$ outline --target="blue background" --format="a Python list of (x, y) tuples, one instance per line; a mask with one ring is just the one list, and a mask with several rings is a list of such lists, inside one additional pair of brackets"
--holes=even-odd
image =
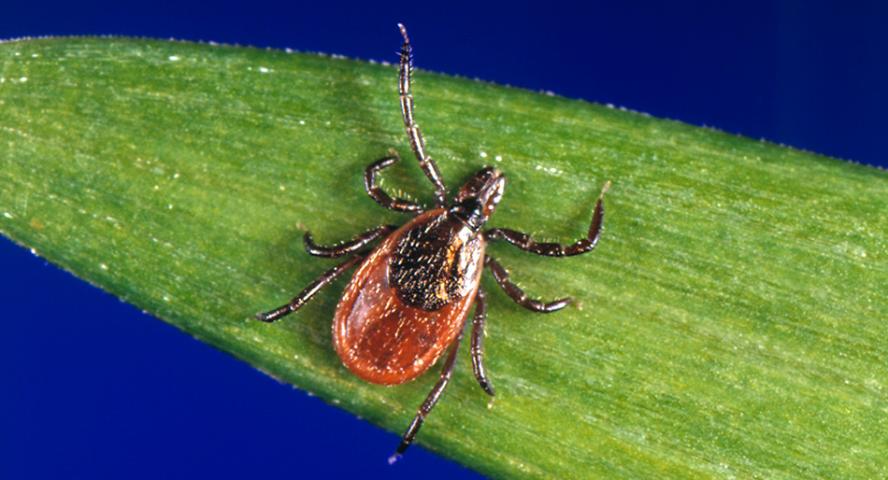
[[(790, 1), (729, 6), (687, 2), (626, 6), (611, 2), (574, 7), (547, 2), (540, 5), (433, 2), (423, 6), (322, 2), (310, 6), (276, 5), (259, 1), (207, 6), (193, 0), (127, 6), (89, 2), (34, 2), (30, 5), (3, 5), (0, 14), (0, 38), (37, 35), (112, 34), (203, 40), (344, 54), (353, 57), (394, 60), (400, 41), (394, 24), (401, 20), (411, 28), (418, 66), (620, 106), (870, 164), (888, 166), (884, 147), (888, 101), (888, 5)], [(0, 237), (0, 303), (3, 309), (3, 332), (0, 338), (0, 478), (226, 478), (360, 474), (364, 477), (417, 478), (473, 478), (479, 475), (417, 447), (394, 468), (384, 464), (398, 438), (274, 380), (79, 280)]]

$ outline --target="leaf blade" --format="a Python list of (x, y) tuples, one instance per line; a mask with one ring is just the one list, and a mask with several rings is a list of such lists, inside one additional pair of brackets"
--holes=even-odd
[[(661, 476), (681, 477), (776, 476), (884, 476), (885, 349), (887, 260), (885, 172), (701, 129), (570, 100), (419, 72), (416, 91), (419, 119), (450, 188), (486, 162), (505, 170), (510, 185), (492, 223), (568, 240), (584, 230), (602, 182), (614, 180), (601, 247), (587, 257), (547, 261), (496, 244), (490, 248), (530, 292), (551, 298), (566, 292), (582, 301), (582, 307), (539, 319), (509, 303), (488, 278), (483, 281), (491, 296), (487, 366), (500, 393), (492, 410), (473, 381), (464, 351), (452, 386), (420, 435), (421, 442), (485, 473), (498, 477)], [(369, 386), (348, 375), (330, 348), (329, 322), (343, 279), (292, 318), (271, 326), (250, 321), (251, 314), (278, 304), (330, 266), (301, 252), (301, 231), (310, 227), (319, 241), (337, 241), (375, 224), (396, 222), (403, 217), (381, 210), (361, 193), (360, 170), (394, 146), (409, 160), (399, 118), (392, 68), (308, 55), (178, 43), (124, 40), (63, 39), (1, 44), (0, 128), (0, 231), (84, 278), (272, 374), (395, 431), (402, 430), (433, 380), (430, 376), (395, 390)], [(416, 166), (407, 161), (386, 176), (386, 184), (428, 202), (432, 195)]]

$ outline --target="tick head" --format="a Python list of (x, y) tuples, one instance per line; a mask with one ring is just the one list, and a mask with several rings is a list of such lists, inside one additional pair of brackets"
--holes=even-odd
[(451, 208), (451, 212), (461, 218), (474, 230), (478, 230), (487, 220), (494, 211), (502, 196), (505, 185), (505, 177), (500, 171), (492, 167), (486, 167), (477, 173), (461, 187)]

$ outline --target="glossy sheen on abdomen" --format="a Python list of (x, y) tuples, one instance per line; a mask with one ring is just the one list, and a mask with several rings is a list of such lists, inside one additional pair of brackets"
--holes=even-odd
[[(379, 384), (398, 384), (414, 379), (427, 370), (453, 341), (464, 324), (476, 294), (483, 265), (485, 241), (443, 210), (438, 209), (421, 214), (392, 234), (363, 261), (348, 285), (337, 307), (333, 325), (334, 347), (346, 367), (362, 379)], [(412, 276), (393, 277), (391, 272), (426, 259), (425, 270), (413, 270)], [(431, 235), (427, 238), (418, 233), (424, 230)], [(411, 237), (402, 242), (411, 231)]]

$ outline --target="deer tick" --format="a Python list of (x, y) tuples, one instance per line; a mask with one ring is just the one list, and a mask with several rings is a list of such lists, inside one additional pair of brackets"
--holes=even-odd
[[(503, 196), (505, 176), (495, 168), (485, 167), (465, 183), (451, 202), (447, 202), (446, 189), (438, 168), (426, 151), (425, 142), (414, 117), (414, 103), (411, 91), (412, 63), (411, 45), (405, 26), (398, 24), (404, 42), (400, 53), (399, 90), (402, 115), (409, 142), (421, 168), (435, 188), (435, 206), (431, 209), (405, 199), (391, 197), (377, 183), (377, 174), (400, 160), (395, 152), (369, 165), (364, 174), (365, 189), (371, 198), (387, 209), (415, 215), (402, 227), (383, 225), (364, 232), (352, 240), (332, 246), (317, 246), (308, 231), (304, 237), (305, 248), (310, 255), (328, 258), (349, 257), (346, 261), (326, 272), (285, 305), (256, 316), (259, 321), (272, 322), (299, 309), (321, 289), (350, 268), (359, 265), (336, 308), (333, 324), (334, 347), (345, 366), (358, 377), (374, 384), (395, 385), (413, 380), (428, 370), (449, 347), (440, 376), (407, 429), (391, 462), (409, 447), (425, 419), (440, 398), (451, 377), (465, 322), (474, 304), (471, 339), (471, 358), (475, 377), (483, 390), (493, 397), (494, 390), (483, 365), (483, 344), (487, 307), (485, 292), (480, 287), (481, 273), (486, 266), (507, 295), (518, 304), (535, 312), (548, 313), (562, 309), (570, 303), (569, 297), (547, 302), (530, 298), (510, 280), (507, 270), (484, 250), (488, 241), (505, 241), (521, 249), (538, 255), (559, 257), (583, 254), (595, 248), (601, 234), (604, 215), (602, 200), (609, 184), (604, 186), (595, 206), (587, 236), (570, 245), (537, 242), (527, 234), (500, 228), (481, 230)], [(381, 243), (369, 250), (371, 243), (380, 239)]]

